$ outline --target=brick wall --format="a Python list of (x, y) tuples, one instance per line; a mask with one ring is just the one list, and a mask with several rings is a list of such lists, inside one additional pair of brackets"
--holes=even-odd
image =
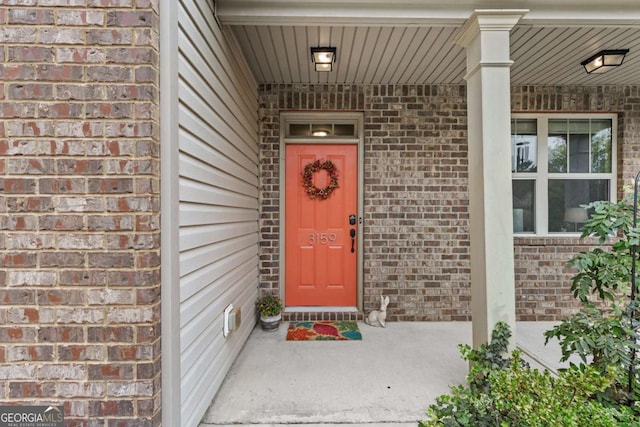
[[(467, 195), (466, 97), (465, 86), (309, 85), (263, 85), (260, 89), (262, 122), (261, 215), (261, 285), (274, 292), (278, 290), (279, 186), (278, 164), (279, 148), (279, 114), (281, 110), (363, 111), (365, 120), (364, 304), (366, 311), (377, 307), (380, 293), (390, 295), (389, 316), (391, 320), (470, 320), (469, 257)], [(565, 268), (566, 261), (575, 253), (587, 249), (592, 242), (580, 242), (578, 238), (516, 237), (515, 249), (517, 314), (520, 320), (557, 320), (578, 308), (569, 291), (571, 272)], [(512, 111), (579, 112), (603, 111), (619, 113), (618, 159), (619, 187), (629, 182), (640, 168), (640, 157), (634, 143), (640, 136), (640, 99), (638, 87), (567, 87), (526, 86), (512, 88)]]
[(0, 404), (64, 404), (69, 426), (148, 426), (160, 423), (159, 223), (158, 109), (158, 8), (155, 0), (0, 0), (0, 94), (3, 120), (0, 124), (0, 305)]
[(379, 293), (389, 295), (394, 304), (388, 308), (391, 320), (468, 320), (470, 313), (468, 218), (467, 203), (466, 88), (462, 86), (372, 86), (365, 108), (365, 217), (364, 256), (365, 308), (379, 305)]
[[(468, 219), (467, 209), (466, 110), (465, 86), (385, 86), (313, 85), (263, 85), (260, 90), (262, 108), (263, 134), (262, 142), (261, 277), (262, 287), (274, 290), (278, 288), (279, 225), (278, 200), (279, 110), (349, 110), (364, 111), (364, 198), (364, 303), (366, 311), (379, 306), (379, 294), (389, 295), (391, 300), (388, 310), (389, 320), (468, 320), (470, 315)], [(443, 192), (449, 193), (450, 197), (442, 197)]]
[[(640, 169), (640, 154), (637, 150), (637, 145), (640, 140), (640, 87), (568, 87), (546, 86), (520, 86), (512, 88), (512, 111), (517, 112), (618, 112), (618, 198), (622, 198), (623, 186), (632, 184), (635, 175)], [(567, 261), (576, 253), (589, 250), (594, 242), (588, 241), (583, 242), (576, 238), (515, 237), (516, 306), (518, 315), (520, 320), (556, 320), (576, 311), (578, 307), (570, 291), (571, 278), (574, 272), (565, 267)]]

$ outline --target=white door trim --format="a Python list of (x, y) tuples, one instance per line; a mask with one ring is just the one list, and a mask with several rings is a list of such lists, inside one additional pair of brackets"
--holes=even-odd
[(181, 376), (180, 345), (179, 250), (178, 246), (179, 220), (179, 185), (178, 105), (178, 14), (170, 13), (175, 7), (174, 0), (160, 0), (160, 19), (159, 23), (160, 51), (160, 91), (162, 95), (159, 106), (160, 118), (160, 142), (161, 230), (161, 368), (162, 426), (181, 426), (180, 386)]
[[(281, 112), (280, 117), (279, 173), (279, 215), (280, 221), (279, 232), (279, 285), (280, 295), (286, 306), (285, 293), (285, 269), (286, 265), (285, 252), (285, 227), (286, 187), (285, 176), (286, 163), (285, 159), (286, 145), (291, 144), (356, 144), (358, 148), (358, 199), (357, 203), (358, 215), (357, 240), (357, 309), (363, 310), (363, 259), (364, 199), (364, 114), (360, 112)], [(286, 137), (287, 123), (294, 121), (307, 121), (311, 123), (321, 121), (325, 123), (349, 120), (355, 122), (357, 136), (352, 138), (309, 137), (305, 138), (298, 138)], [(324, 311), (322, 307), (318, 307), (316, 311)]]

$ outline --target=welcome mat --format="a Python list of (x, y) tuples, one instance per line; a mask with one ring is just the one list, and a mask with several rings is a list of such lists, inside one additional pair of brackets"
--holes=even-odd
[(361, 340), (362, 337), (356, 322), (348, 321), (291, 321), (287, 333), (286, 340), (296, 340), (300, 341), (309, 340)]

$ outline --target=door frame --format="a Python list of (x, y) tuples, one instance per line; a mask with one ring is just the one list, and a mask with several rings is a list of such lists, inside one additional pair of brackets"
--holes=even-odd
[[(286, 146), (290, 144), (337, 145), (357, 145), (357, 161), (358, 165), (357, 196), (358, 221), (357, 234), (357, 258), (356, 262), (357, 276), (357, 306), (352, 308), (359, 310), (363, 310), (363, 275), (364, 197), (364, 113), (350, 111), (346, 112), (317, 112), (281, 111), (280, 116), (279, 174), (279, 216), (280, 220), (279, 229), (279, 293), (286, 307), (285, 292), (286, 283), (284, 274), (286, 265), (285, 234), (286, 182), (285, 178), (286, 164), (285, 158)], [(295, 122), (314, 123), (318, 122), (327, 123), (342, 122), (347, 121), (355, 125), (357, 136), (336, 138), (326, 137), (286, 137), (288, 123)], [(298, 307), (294, 311), (342, 311), (349, 310), (349, 307)]]

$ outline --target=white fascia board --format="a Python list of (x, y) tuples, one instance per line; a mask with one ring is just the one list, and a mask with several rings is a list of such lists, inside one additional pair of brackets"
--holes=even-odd
[(306, 2), (235, 0), (222, 0), (218, 2), (217, 15), (222, 23), (228, 25), (384, 25), (421, 25), (428, 24), (461, 25), (474, 9), (453, 11), (445, 9), (441, 6), (427, 8), (423, 5), (404, 5), (401, 9), (396, 3), (360, 2), (342, 2), (338, 4), (327, 2), (317, 2), (313, 4)]
[(441, 0), (322, 0), (217, 0), (217, 15), (222, 23), (228, 25), (424, 25), (462, 25), (477, 9), (529, 9), (530, 11), (520, 23), (532, 25), (542, 25), (639, 26), (640, 12), (637, 0), (561, 0), (460, 0), (445, 2)]
[(616, 27), (640, 27), (640, 7), (636, 5), (627, 9), (617, 8), (609, 8), (608, 4), (604, 9), (601, 5), (582, 10), (578, 5), (573, 10), (563, 4), (561, 8), (548, 9), (539, 8), (535, 9), (531, 8), (529, 13), (519, 22), (524, 25), (541, 26), (560, 26), (564, 27), (569, 26)]

